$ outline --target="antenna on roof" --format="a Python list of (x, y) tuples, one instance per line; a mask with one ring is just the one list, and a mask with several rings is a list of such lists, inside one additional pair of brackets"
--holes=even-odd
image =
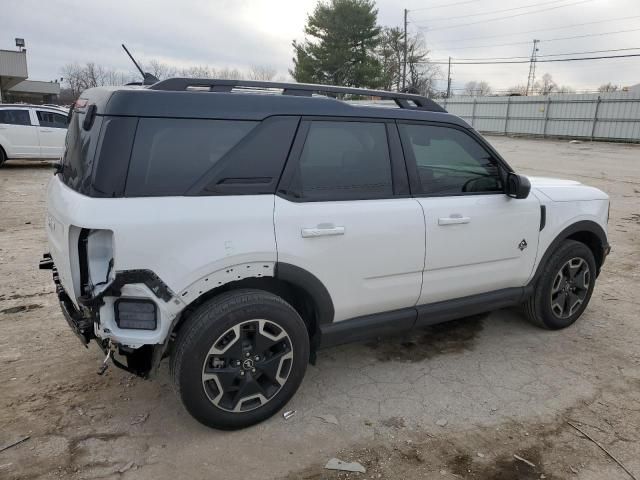
[(132, 55), (124, 44), (122, 44), (122, 48), (123, 48), (142, 76), (143, 80), (142, 85), (151, 85), (159, 81), (159, 79), (153, 75), (147, 72), (144, 72), (140, 66), (136, 61)]

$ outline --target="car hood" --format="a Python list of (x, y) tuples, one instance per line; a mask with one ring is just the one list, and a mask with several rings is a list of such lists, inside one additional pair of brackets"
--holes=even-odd
[(586, 185), (574, 180), (569, 180), (545, 177), (528, 176), (532, 188), (554, 201), (600, 200), (606, 200), (609, 198), (607, 194), (597, 188)]

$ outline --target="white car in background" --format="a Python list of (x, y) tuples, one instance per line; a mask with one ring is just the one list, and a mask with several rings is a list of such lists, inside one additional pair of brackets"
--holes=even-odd
[(0, 104), (0, 167), (7, 159), (59, 159), (63, 153), (68, 122), (67, 113), (64, 109), (50, 106), (40, 106), (24, 104)]

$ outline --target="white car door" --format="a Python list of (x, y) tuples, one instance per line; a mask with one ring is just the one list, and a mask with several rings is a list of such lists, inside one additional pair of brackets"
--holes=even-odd
[(47, 110), (36, 109), (35, 111), (38, 124), (38, 133), (42, 158), (60, 158), (64, 149), (65, 139), (67, 131), (67, 117), (61, 113), (58, 113)]
[(531, 194), (525, 199), (513, 199), (504, 194), (500, 169), (506, 169), (486, 147), (465, 129), (437, 125), (402, 123), (398, 124), (412, 181), (412, 190), (423, 208), (426, 228), (426, 250), (422, 292), (418, 304), (425, 304), (526, 285), (532, 271), (536, 257), (541, 215), (539, 200)]
[(40, 149), (37, 130), (30, 115), (29, 108), (25, 107), (0, 108), (0, 142), (5, 150), (8, 158), (38, 158), (40, 154)]
[[(414, 306), (419, 297), (424, 257), (424, 221), (420, 204), (408, 196), (408, 185), (397, 133), (394, 123), (366, 119), (360, 121), (306, 120), (302, 121), (275, 200), (274, 219), (279, 263), (291, 264), (312, 274), (326, 287), (333, 301), (336, 321)], [(388, 145), (388, 135), (394, 136), (391, 150)]]

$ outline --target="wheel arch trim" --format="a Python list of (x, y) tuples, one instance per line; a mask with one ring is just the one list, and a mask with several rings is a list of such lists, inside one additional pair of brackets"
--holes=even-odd
[[(534, 274), (529, 283), (529, 285), (535, 284), (539, 278), (546, 264), (551, 256), (557, 249), (562, 242), (577, 234), (585, 233), (589, 235), (594, 235), (599, 241), (601, 252), (594, 252), (598, 269), (596, 274), (599, 274), (600, 268), (604, 260), (605, 255), (604, 251), (609, 246), (607, 236), (603, 228), (597, 222), (590, 220), (581, 220), (570, 225), (561, 231), (548, 246), (542, 256), (540, 261), (537, 266)], [(586, 246), (592, 248), (591, 244)]]
[(292, 264), (281, 262), (276, 262), (274, 277), (289, 283), (302, 289), (309, 294), (315, 304), (318, 325), (328, 324), (333, 323), (335, 311), (332, 299), (325, 285), (315, 275), (308, 271)]
[(185, 305), (189, 305), (202, 296), (215, 289), (223, 286), (229, 283), (248, 278), (274, 277), (275, 265), (275, 261), (253, 261), (229, 265), (205, 275), (178, 292), (177, 296)]

